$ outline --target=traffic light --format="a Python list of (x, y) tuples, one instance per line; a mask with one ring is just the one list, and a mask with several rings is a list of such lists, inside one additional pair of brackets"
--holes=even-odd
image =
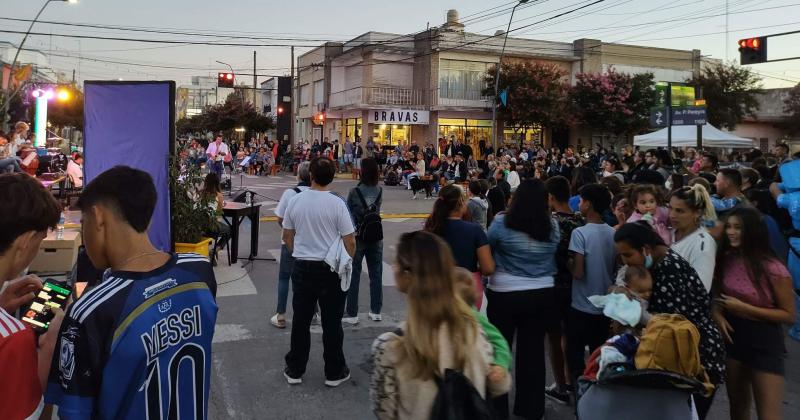
[(750, 38), (739, 40), (740, 62), (743, 65), (762, 63), (767, 61), (767, 37), (756, 37), (754, 38)]
[(283, 106), (280, 106), (280, 104), (277, 108), (277, 114), (280, 116), (284, 114), (284, 110)]
[(232, 73), (218, 73), (218, 87), (231, 88), (235, 87), (234, 86), (234, 74)]

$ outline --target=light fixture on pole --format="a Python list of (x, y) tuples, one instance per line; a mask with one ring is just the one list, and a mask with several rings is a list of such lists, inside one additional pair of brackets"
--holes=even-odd
[(11, 63), (9, 74), (9, 82), (2, 108), (0, 111), (0, 125), (5, 126), (6, 122), (5, 120), (7, 115), (10, 102), (19, 92), (21, 89), (22, 85), (16, 90), (12, 92), (11, 79), (13, 77), (18, 58), (21, 51), (34, 25), (38, 20), (40, 16), (46, 8), (51, 2), (63, 2), (71, 4), (76, 4), (79, 0), (46, 0), (30, 24), (23, 38), (19, 44), (14, 57)]
[(514, 14), (518, 6), (527, 2), (530, 0), (519, 0), (517, 4), (512, 9), (507, 28), (504, 34), (504, 40), (497, 66), (496, 67), (495, 77), (494, 96), (492, 99), (492, 146), (495, 154), (497, 151), (498, 134), (497, 125), (497, 106), (498, 108), (497, 100), (499, 92), (499, 84), (502, 62), (508, 36), (513, 19)]

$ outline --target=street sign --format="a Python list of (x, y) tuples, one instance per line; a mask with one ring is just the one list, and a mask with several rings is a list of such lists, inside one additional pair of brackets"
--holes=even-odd
[(705, 107), (687, 106), (689, 107), (673, 108), (672, 112), (671, 124), (675, 126), (686, 125), (704, 125), (707, 121), (707, 113)]
[(651, 108), (650, 117), (650, 126), (656, 128), (661, 128), (666, 127), (667, 123), (666, 112), (664, 107), (658, 107), (654, 108)]
[(692, 86), (672, 85), (671, 90), (671, 107), (685, 107), (694, 106), (695, 102), (695, 88)]

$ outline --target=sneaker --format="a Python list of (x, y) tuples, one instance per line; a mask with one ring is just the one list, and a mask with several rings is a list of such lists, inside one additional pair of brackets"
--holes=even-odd
[(381, 314), (378, 313), (378, 314), (370, 312), (369, 313), (369, 318), (373, 321), (377, 322), (382, 321), (382, 317)]
[(417, 199), (417, 195), (415, 192), (412, 196), (412, 199), (415, 200)]
[(326, 378), (325, 385), (329, 387), (336, 387), (350, 379), (350, 373), (349, 368), (345, 367), (340, 375), (334, 378)]
[(275, 314), (274, 316), (270, 318), (270, 324), (277, 328), (281, 329), (285, 329), (286, 327), (286, 321), (283, 315), (281, 314)]
[(352, 325), (356, 325), (359, 323), (359, 319), (358, 316), (354, 316), (356, 317), (344, 317), (342, 318), (342, 322)]
[(570, 397), (566, 390), (562, 389), (555, 383), (545, 388), (545, 396), (558, 403), (565, 405), (570, 405)]
[(295, 377), (295, 376), (290, 370), (287, 366), (284, 370), (284, 376), (286, 379), (289, 385), (297, 385), (302, 383), (302, 377), (300, 376)]

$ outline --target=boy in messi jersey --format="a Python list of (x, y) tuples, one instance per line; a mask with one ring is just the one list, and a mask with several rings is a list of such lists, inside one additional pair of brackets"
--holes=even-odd
[(34, 294), (42, 288), (42, 283), (36, 276), (27, 276), (14, 280), (31, 262), (37, 254), (40, 245), (49, 230), (55, 227), (58, 222), (61, 209), (53, 197), (38, 180), (26, 174), (0, 174), (0, 291), (0, 381), (0, 420), (18, 420), (39, 417), (43, 407), (42, 397), (63, 312), (57, 309), (48, 331), (37, 337), (29, 325), (10, 315), (34, 299)]
[(82, 295), (68, 310), (61, 328), (45, 397), (46, 402), (58, 406), (58, 415), (63, 420), (84, 419), (206, 419), (210, 378), (211, 348), (217, 311), (215, 300), (216, 284), (210, 262), (198, 254), (171, 254), (157, 250), (148, 239), (147, 230), (157, 199), (156, 189), (149, 174), (129, 167), (117, 166), (99, 175), (86, 186), (78, 204), (82, 211), (83, 237), (88, 255), (94, 266), (107, 269), (102, 282)]

